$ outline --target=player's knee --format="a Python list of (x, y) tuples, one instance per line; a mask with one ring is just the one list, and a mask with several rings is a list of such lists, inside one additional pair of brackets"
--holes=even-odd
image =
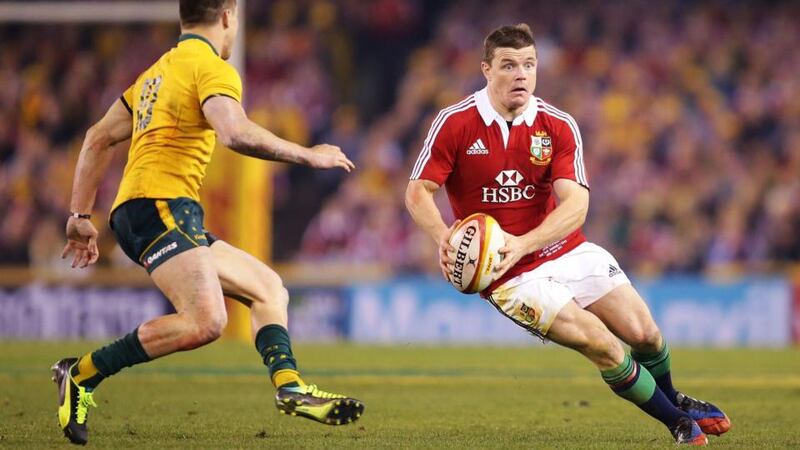
[(622, 363), (624, 356), (624, 350), (620, 342), (613, 334), (606, 330), (597, 329), (587, 334), (584, 354), (596, 364), (599, 368), (610, 368), (615, 367)]
[(630, 340), (628, 343), (634, 351), (649, 353), (654, 353), (660, 351), (661, 337), (659, 330), (655, 327), (640, 327), (633, 332), (629, 338)]
[(264, 302), (278, 305), (284, 308), (288, 306), (289, 298), (288, 290), (284, 286), (280, 277), (272, 271), (269, 271), (264, 273), (260, 279), (259, 297)]
[(199, 326), (193, 330), (186, 340), (187, 340), (186, 345), (187, 349), (193, 349), (210, 343), (220, 338), (225, 326), (221, 326), (216, 323), (209, 323)]
[(227, 322), (227, 314), (224, 308), (207, 313), (202, 316), (191, 321), (192, 323), (183, 337), (184, 344), (183, 346), (185, 350), (193, 349), (205, 345), (214, 341), (221, 337)]
[(282, 285), (276, 292), (276, 302), (280, 305), (284, 307), (288, 307), (289, 299), (289, 293), (287, 289)]
[(204, 327), (205, 337), (210, 343), (222, 336), (224, 330), (227, 324), (227, 312), (223, 309), (218, 312), (206, 322)]

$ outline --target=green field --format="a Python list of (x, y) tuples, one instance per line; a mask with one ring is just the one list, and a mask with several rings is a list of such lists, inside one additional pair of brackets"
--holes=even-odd
[[(522, 348), (436, 347), (415, 346), (365, 347), (350, 345), (298, 345), (295, 351), (305, 377), (323, 388), (356, 396), (367, 404), (363, 418), (351, 426), (332, 427), (278, 414), (272, 403), (273, 391), (252, 345), (221, 342), (193, 352), (175, 355), (129, 370), (107, 381), (95, 394), (99, 407), (90, 411), (90, 446), (98, 448), (623, 448), (675, 448), (666, 429), (611, 393), (590, 364), (574, 353), (554, 346)], [(800, 350), (673, 350), (673, 371), (677, 386), (696, 396), (719, 404), (731, 418), (734, 428), (721, 438), (710, 436), (710, 445), (728, 448), (800, 448)], [(56, 424), (57, 393), (48, 370), (52, 361), (95, 347), (86, 343), (0, 343), (0, 448), (69, 448)]]

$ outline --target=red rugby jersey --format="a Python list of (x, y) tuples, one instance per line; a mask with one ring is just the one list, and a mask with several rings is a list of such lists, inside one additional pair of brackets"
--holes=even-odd
[[(532, 96), (526, 110), (513, 121), (510, 130), (505, 120), (491, 106), (486, 87), (458, 103), (441, 111), (433, 122), (411, 175), (411, 179), (426, 179), (445, 186), (455, 218), (462, 219), (478, 211), (493, 216), (507, 233), (519, 236), (537, 227), (557, 205), (551, 182), (559, 178), (568, 178), (588, 188), (588, 181), (583, 162), (581, 136), (576, 123), (571, 116)], [(586, 240), (579, 228), (563, 239), (524, 257), (502, 277), (491, 284), (484, 293), (489, 293), (509, 279), (528, 271), (573, 249)]]

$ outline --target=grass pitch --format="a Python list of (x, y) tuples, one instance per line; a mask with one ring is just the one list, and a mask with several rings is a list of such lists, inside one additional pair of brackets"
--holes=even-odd
[[(305, 378), (330, 391), (347, 393), (363, 400), (367, 408), (361, 420), (351, 425), (335, 427), (277, 414), (272, 398), (274, 391), (252, 345), (223, 341), (199, 350), (172, 356), (127, 370), (105, 382), (95, 396), (100, 407), (90, 410), (90, 446), (97, 448), (582, 448), (675, 448), (668, 430), (610, 392), (591, 365), (578, 354), (554, 346), (517, 348), (321, 345), (298, 345), (295, 352)], [(800, 448), (800, 349), (776, 350), (678, 350), (673, 350), (673, 376), (678, 387), (695, 396), (713, 401), (727, 412), (733, 423), (731, 431), (722, 437), (709, 436), (711, 446), (730, 448)], [(0, 448), (69, 448), (56, 424), (57, 394), (49, 372), (50, 365), (61, 357), (80, 354), (96, 347), (96, 343), (32, 343), (0, 342)]]

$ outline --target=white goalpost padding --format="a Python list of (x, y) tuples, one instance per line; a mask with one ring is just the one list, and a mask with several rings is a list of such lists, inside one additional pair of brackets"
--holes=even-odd
[[(134, 2), (136, 1), (110, 2), (75, 1), (71, 2), (50, 2), (18, 1), (18, 2), (0, 2), (0, 24), (7, 23), (37, 24), (58, 23), (92, 24), (115, 23), (177, 23), (179, 18), (177, 1)], [(230, 59), (231, 63), (239, 72), (244, 79), (244, 70), (245, 0), (238, 0), (239, 30), (237, 41)]]
[(0, 3), (0, 22), (44, 23), (61, 22), (71, 22), (75, 23), (86, 22), (178, 22), (178, 8), (176, 2), (172, 1), (142, 2), (112, 2), (108, 3), (87, 1), (63, 2), (8, 2)]

